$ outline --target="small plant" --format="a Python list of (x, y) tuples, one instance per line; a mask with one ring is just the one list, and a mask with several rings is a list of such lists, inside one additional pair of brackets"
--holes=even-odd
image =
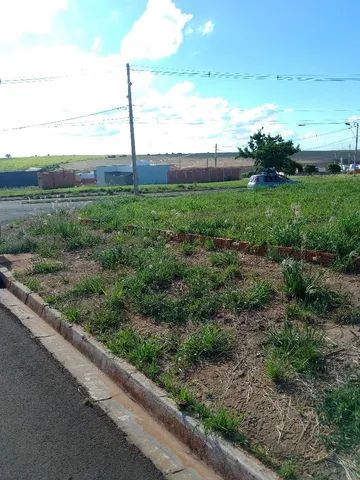
[(63, 269), (63, 265), (61, 262), (57, 262), (52, 260), (45, 260), (37, 262), (33, 265), (32, 272), (34, 274), (45, 274), (54, 273), (59, 271)]
[(252, 310), (261, 308), (269, 302), (272, 289), (269, 283), (264, 281), (254, 281), (247, 290), (242, 291), (236, 290), (225, 292), (223, 299), (224, 307), (239, 313), (244, 310)]
[(179, 350), (178, 355), (178, 359), (180, 363), (186, 366), (190, 366), (202, 360), (215, 360), (230, 354), (234, 344), (234, 337), (232, 332), (230, 331), (215, 325), (206, 325), (201, 327), (198, 331), (192, 334), (184, 341)]
[(234, 252), (229, 252), (225, 251), (227, 252), (222, 252), (211, 254), (209, 257), (210, 262), (213, 266), (220, 267), (235, 266), (239, 266), (240, 262), (238, 254)]
[(41, 283), (39, 279), (35, 278), (28, 278), (30, 279), (26, 280), (25, 284), (31, 291), (35, 292), (39, 292), (41, 288)]
[(279, 469), (279, 474), (283, 479), (288, 480), (295, 480), (297, 477), (297, 467), (294, 461), (292, 460), (285, 460)]
[(352, 307), (340, 313), (340, 314), (336, 319), (337, 323), (344, 325), (360, 325), (360, 308), (358, 307)]
[(289, 298), (294, 298), (302, 302), (306, 306), (319, 313), (325, 313), (336, 308), (342, 304), (342, 296), (334, 292), (324, 285), (320, 276), (306, 274), (304, 270), (304, 266), (302, 262), (297, 261), (290, 259), (282, 261), (282, 269), (285, 286), (285, 292)]
[(206, 239), (204, 243), (204, 248), (208, 251), (216, 251), (216, 247), (214, 241), (211, 239)]
[(92, 277), (88, 277), (82, 280), (75, 284), (71, 292), (75, 296), (89, 295), (96, 294), (105, 294), (105, 282), (103, 278), (98, 276), (94, 276)]
[(347, 450), (352, 447), (360, 445), (360, 379), (358, 376), (355, 380), (350, 380), (344, 385), (338, 386), (327, 391), (323, 400), (319, 408), (319, 415), (322, 422), (332, 427), (333, 432), (329, 437), (330, 443), (338, 450)]
[(229, 440), (237, 443), (242, 445), (246, 444), (245, 436), (238, 431), (242, 421), (242, 418), (229, 412), (223, 408), (221, 408), (214, 412), (211, 412), (209, 416), (203, 420), (205, 431), (212, 431), (218, 433), (223, 437)]
[(79, 308), (75, 307), (66, 307), (68, 308), (64, 309), (64, 313), (66, 317), (71, 323), (76, 323), (74, 324), (80, 323), (81, 311)]
[[(314, 375), (322, 367), (323, 361), (322, 349), (324, 345), (324, 340), (322, 335), (316, 330), (308, 326), (301, 328), (292, 324), (286, 323), (283, 329), (270, 332), (267, 342), (266, 369), (269, 376), (275, 380), (292, 376), (293, 372), (309, 375)], [(283, 363), (283, 369), (280, 368)]]
[(183, 242), (181, 245), (181, 251), (183, 255), (188, 256), (193, 256), (196, 251), (196, 247), (195, 243), (191, 242)]
[(314, 322), (314, 317), (312, 312), (302, 306), (298, 304), (290, 304), (286, 306), (285, 313), (286, 320), (298, 320), (304, 323), (308, 323), (309, 324)]
[(146, 338), (137, 333), (133, 328), (128, 327), (119, 331), (109, 343), (109, 348), (114, 354), (124, 356), (134, 365), (145, 373), (149, 378), (154, 378), (160, 372), (160, 367), (158, 362), (164, 351), (164, 343), (156, 337), (148, 337)]

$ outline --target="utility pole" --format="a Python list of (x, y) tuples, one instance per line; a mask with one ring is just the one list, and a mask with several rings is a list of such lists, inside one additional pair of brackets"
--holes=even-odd
[(359, 122), (356, 122), (356, 133), (355, 150), (354, 167), (354, 175), (356, 174), (357, 158), (358, 145), (359, 129)]
[(215, 167), (217, 167), (217, 160), (218, 146), (216, 142), (215, 147), (214, 162)]
[(130, 67), (129, 63), (126, 64), (127, 74), (128, 92), (129, 114), (130, 133), (131, 143), (132, 164), (133, 178), (133, 183), (134, 195), (139, 195), (137, 168), (136, 152), (135, 143), (134, 124), (133, 113), (132, 96), (131, 87), (132, 85), (130, 77)]

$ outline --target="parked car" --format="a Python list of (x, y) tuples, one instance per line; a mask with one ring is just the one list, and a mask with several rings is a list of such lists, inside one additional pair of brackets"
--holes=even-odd
[(249, 189), (265, 187), (272, 188), (282, 185), (287, 184), (294, 184), (298, 182), (289, 178), (284, 175), (280, 174), (274, 170), (268, 170), (270, 171), (265, 171), (255, 175), (251, 176), (247, 186)]

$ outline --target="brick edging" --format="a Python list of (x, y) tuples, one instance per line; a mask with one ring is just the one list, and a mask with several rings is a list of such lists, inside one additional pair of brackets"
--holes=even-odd
[(278, 476), (255, 458), (241, 449), (235, 447), (228, 442), (214, 435), (206, 435), (200, 423), (194, 419), (179, 411), (176, 404), (165, 392), (126, 361), (114, 355), (100, 343), (87, 333), (80, 326), (71, 324), (64, 318), (60, 312), (52, 308), (37, 294), (31, 291), (15, 279), (7, 268), (0, 267), (0, 280), (4, 286), (58, 332), (77, 349), (88, 358), (101, 370), (110, 377), (136, 401), (162, 423), (197, 455), (227, 480), (279, 480)]
[[(125, 226), (128, 230), (142, 230), (158, 234), (164, 236), (170, 240), (181, 243), (186, 241), (191, 242), (199, 242), (203, 244), (207, 241), (212, 241), (217, 248), (223, 249), (236, 250), (245, 253), (260, 256), (265, 256), (268, 254), (277, 254), (283, 257), (288, 257), (328, 267), (332, 265), (337, 260), (337, 255), (333, 253), (314, 250), (309, 250), (305, 249), (299, 250), (290, 246), (269, 246), (265, 245), (255, 246), (246, 241), (241, 241), (227, 238), (208, 236), (199, 234), (180, 232), (176, 232), (167, 230), (144, 227), (137, 225), (130, 224)], [(353, 268), (356, 273), (360, 273), (360, 255), (353, 258)], [(86, 223), (91, 223), (91, 219), (86, 219)]]

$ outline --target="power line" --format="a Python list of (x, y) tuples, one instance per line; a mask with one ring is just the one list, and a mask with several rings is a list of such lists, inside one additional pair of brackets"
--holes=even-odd
[(349, 128), (345, 128), (347, 129), (334, 130), (329, 132), (325, 132), (323, 133), (317, 134), (307, 137), (301, 140), (304, 141), (311, 140), (311, 139), (323, 136), (330, 135), (337, 133), (343, 132), (347, 130), (349, 130)]
[(122, 110), (126, 110), (127, 108), (125, 105), (120, 107), (116, 107), (109, 109), (88, 114), (81, 115), (58, 120), (40, 123), (9, 128), (0, 130), (2, 132), (19, 130), (40, 127), (48, 126), (61, 123), (65, 123), (71, 121), (98, 115), (110, 113), (116, 111)]

